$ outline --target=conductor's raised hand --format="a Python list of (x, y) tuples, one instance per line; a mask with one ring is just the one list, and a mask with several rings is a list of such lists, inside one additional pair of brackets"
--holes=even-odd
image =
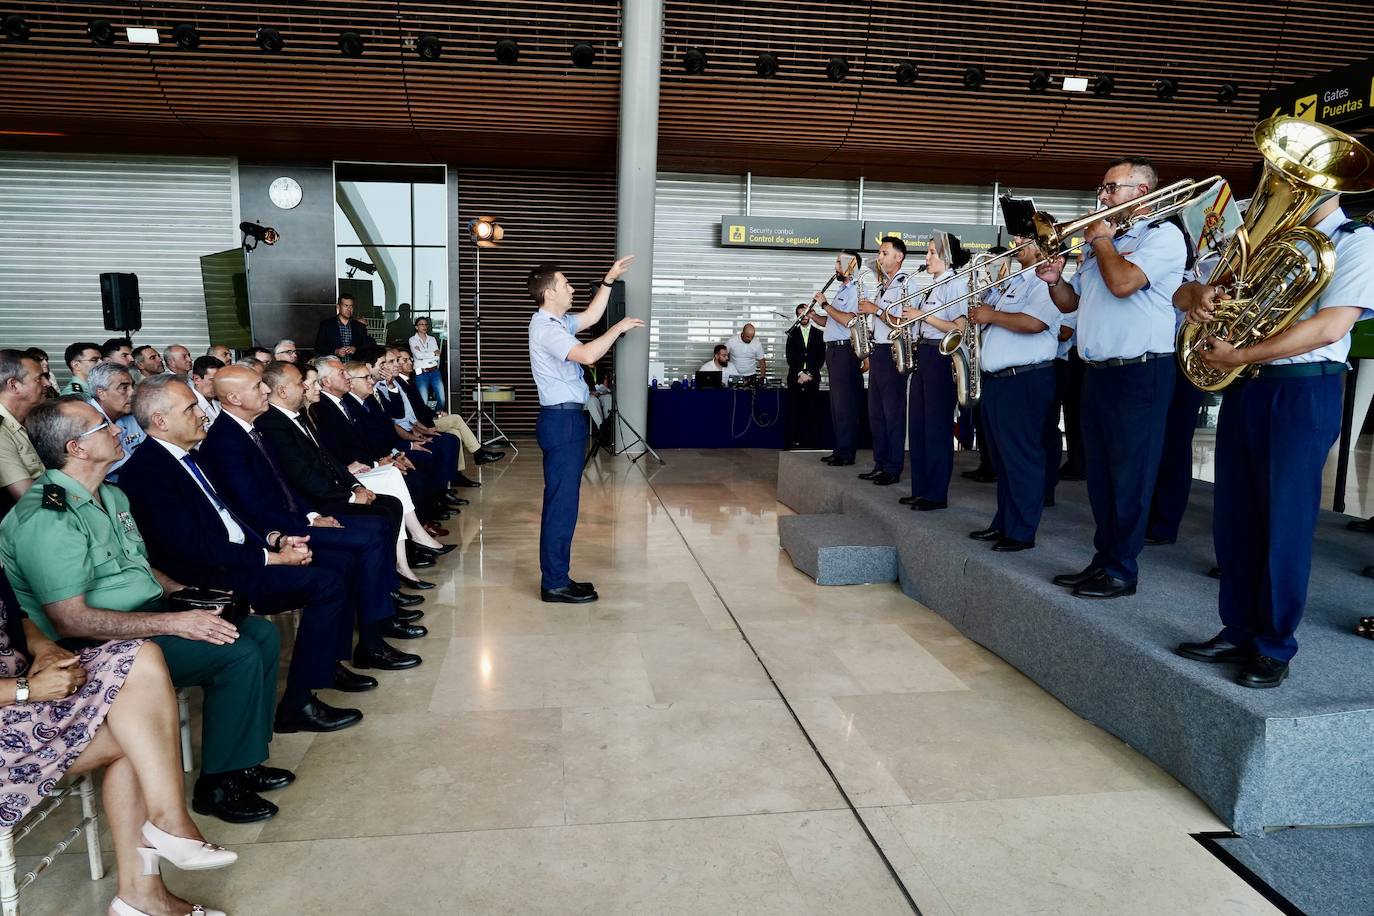
[(625, 317), (613, 326), (612, 331), (618, 335), (626, 333), (631, 330), (644, 327), (645, 324), (643, 320), (631, 317)]
[(613, 282), (626, 273), (636, 259), (635, 255), (632, 254), (620, 257), (616, 260), (608, 271), (605, 278), (607, 282)]

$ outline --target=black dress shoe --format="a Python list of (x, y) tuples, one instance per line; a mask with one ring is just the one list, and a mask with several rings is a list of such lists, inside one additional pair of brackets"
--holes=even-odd
[(594, 585), (591, 581), (585, 582), (579, 582), (574, 580), (570, 580), (569, 587), (585, 594), (595, 594), (596, 590)]
[(836, 467), (852, 466), (855, 462), (853, 458), (837, 458), (830, 462), (831, 466)]
[(819, 460), (825, 463), (829, 463), (834, 460), (837, 456), (832, 451), (832, 453), (822, 456)]
[(450, 494), (447, 499), (452, 503), (460, 507), (470, 505), (470, 501), (465, 498)]
[(1091, 565), (1077, 573), (1063, 574), (1053, 577), (1052, 582), (1056, 585), (1068, 588), (1074, 588), (1096, 577), (1103, 572), (1101, 567)]
[(589, 603), (597, 600), (599, 596), (595, 591), (587, 592), (581, 591), (570, 585), (554, 589), (541, 589), (541, 601), (552, 603)]
[(355, 668), (384, 670), (389, 671), (403, 670), (416, 667), (421, 664), (422, 658), (415, 654), (400, 651), (383, 642), (377, 648), (367, 648), (360, 645), (355, 648), (352, 663)]
[(1109, 599), (1133, 595), (1136, 591), (1136, 583), (1109, 576), (1105, 572), (1101, 572), (1095, 577), (1077, 586), (1071, 593), (1075, 597), (1093, 599)]
[(1210, 568), (1206, 575), (1211, 578), (1219, 580), (1222, 578), (1221, 568), (1216, 566)]
[(435, 588), (435, 583), (422, 580), (413, 579), (403, 576), (398, 576), (400, 583), (403, 587), (419, 590), (427, 590)]
[(288, 770), (259, 764), (239, 771), (237, 775), (238, 780), (250, 790), (255, 793), (282, 789), (294, 782), (296, 778), (295, 774)]
[(1003, 531), (994, 527), (977, 530), (969, 533), (968, 537), (975, 540), (984, 541), (993, 541), (1001, 539), (1004, 535)]
[(431, 522), (439, 522), (448, 520), (452, 518), (453, 513), (444, 509), (440, 509), (429, 514), (426, 521)]
[(1175, 651), (1177, 655), (1197, 661), (1213, 663), (1242, 662), (1248, 661), (1254, 654), (1224, 640), (1218, 635), (1204, 642), (1187, 642), (1179, 644)]
[(898, 500), (899, 504), (909, 506), (915, 503), (919, 497), (913, 496), (905, 496)]
[(1016, 552), (1029, 549), (1033, 549), (1035, 545), (1033, 541), (1022, 541), (1007, 537), (1000, 537), (993, 545), (992, 550), (1002, 552)]
[(420, 625), (401, 622), (393, 617), (381, 626), (381, 635), (406, 640), (422, 638), (428, 634), (427, 628)]
[(456, 549), (457, 544), (442, 544), (436, 548), (420, 544), (412, 544), (408, 547), (418, 555), (423, 556), (436, 557), (445, 555)]
[(441, 496), (437, 504), (454, 513), (461, 513), (461, 504), (457, 499), (446, 496)]
[(866, 480), (873, 480), (883, 473), (880, 469), (874, 469), (865, 473), (861, 473), (857, 475), (859, 479)]
[(435, 559), (430, 555), (424, 555), (407, 548), (407, 563), (412, 569), (419, 568), (429, 568), (436, 565)]
[(341, 664), (336, 664), (332, 688), (344, 692), (357, 693), (375, 689), (378, 685), (376, 679), (366, 675), (361, 675), (347, 669)]
[(917, 498), (911, 505), (912, 510), (919, 511), (930, 511), (939, 510), (947, 508), (947, 503), (943, 502), (935, 501), (924, 498)]
[(1056, 503), (1055, 496), (1051, 494), (1044, 497), (1043, 504), (1043, 508), (1048, 508), (1055, 507)]
[(1346, 526), (1349, 530), (1365, 533), (1374, 533), (1374, 516), (1368, 519), (1358, 520), (1348, 522)]
[(994, 472), (978, 470), (962, 472), (960, 477), (981, 483), (993, 483), (997, 481), (997, 476)]
[(1144, 540), (1145, 545), (1156, 546), (1170, 545), (1176, 543), (1176, 537), (1151, 537), (1147, 536)]
[(900, 477), (886, 472), (881, 472), (878, 476), (871, 478), (872, 483), (878, 486), (885, 486), (894, 484), (900, 481)]
[(482, 486), (480, 482), (467, 477), (460, 472), (458, 472), (452, 486), (467, 488), (478, 488)]
[(237, 772), (199, 777), (193, 788), (192, 809), (199, 814), (215, 817), (229, 823), (251, 823), (269, 819), (278, 813), (277, 806), (261, 797), (238, 778)]
[(1374, 565), (1364, 567), (1361, 574), (1365, 577), (1370, 578), (1374, 578)]
[(505, 451), (491, 450), (482, 447), (474, 455), (474, 460), (477, 465), (481, 465), (498, 461), (506, 455)]
[(390, 597), (394, 605), (400, 607), (409, 607), (423, 603), (424, 599), (422, 596), (414, 595), (410, 595), (398, 590), (390, 592)]
[(424, 612), (417, 609), (409, 608), (397, 608), (394, 615), (395, 619), (405, 623), (414, 623), (424, 617)]
[(1242, 686), (1252, 688), (1277, 688), (1287, 676), (1289, 669), (1289, 664), (1267, 656), (1259, 655), (1251, 659), (1242, 669), (1235, 680)]
[(360, 710), (345, 708), (335, 708), (312, 695), (310, 700), (303, 706), (294, 710), (286, 710), (279, 707), (276, 714), (274, 725), (274, 732), (279, 734), (305, 731), (310, 732), (331, 732), (341, 730), (356, 724), (364, 717)]

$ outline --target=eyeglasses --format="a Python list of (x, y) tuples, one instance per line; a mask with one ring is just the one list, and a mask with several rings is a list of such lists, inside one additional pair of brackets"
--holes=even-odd
[(1133, 187), (1146, 187), (1141, 183), (1125, 183), (1107, 182), (1096, 187), (1095, 192), (1098, 195), (1105, 194), (1109, 196), (1115, 194), (1118, 190)]
[(88, 437), (108, 428), (111, 425), (109, 420), (107, 420), (87, 431), (80, 434), (69, 441), (78, 441)]
[(366, 374), (360, 375), (349, 375), (348, 377), (352, 380), (358, 380), (371, 379), (370, 375)]
[(292, 348), (294, 349), (283, 349), (275, 351), (275, 355), (294, 354), (298, 354), (300, 350)]

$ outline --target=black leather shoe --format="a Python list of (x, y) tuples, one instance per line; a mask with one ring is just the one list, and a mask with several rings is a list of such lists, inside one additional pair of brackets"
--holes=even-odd
[(1218, 635), (1204, 642), (1187, 642), (1179, 644), (1175, 651), (1177, 655), (1197, 661), (1213, 663), (1245, 662), (1253, 657), (1253, 653), (1225, 641)]
[(474, 460), (477, 465), (482, 465), (498, 461), (506, 455), (505, 451), (491, 450), (482, 447), (474, 455)]
[(919, 497), (913, 496), (906, 496), (900, 498), (898, 501), (900, 505), (910, 506), (916, 502)]
[(439, 498), (438, 504), (453, 513), (460, 513), (462, 503), (451, 497), (443, 496)]
[(414, 623), (424, 617), (424, 612), (417, 609), (407, 608), (397, 608), (394, 615), (395, 619), (403, 623)]
[(886, 486), (898, 483), (901, 477), (886, 472), (881, 472), (878, 476), (871, 478), (873, 484), (880, 486)]
[(1071, 593), (1075, 597), (1093, 599), (1109, 599), (1132, 595), (1136, 593), (1136, 583), (1109, 576), (1104, 571), (1092, 579), (1077, 586)]
[(1176, 543), (1176, 537), (1151, 537), (1147, 536), (1144, 540), (1145, 545), (1156, 546), (1170, 545)]
[(837, 458), (830, 462), (831, 466), (836, 467), (842, 467), (851, 466), (856, 462), (851, 458)]
[(1346, 526), (1348, 530), (1365, 533), (1374, 533), (1374, 516), (1368, 519), (1358, 520), (1348, 522)]
[(452, 518), (453, 513), (444, 509), (440, 509), (430, 513), (426, 521), (433, 522), (439, 522), (448, 520)]
[(343, 692), (357, 693), (375, 689), (378, 685), (376, 679), (366, 675), (361, 675), (347, 669), (341, 664), (336, 664), (332, 688)]
[(413, 569), (431, 568), (437, 564), (433, 556), (421, 554), (407, 547), (407, 564)]
[(296, 778), (295, 774), (288, 770), (259, 764), (240, 771), (237, 775), (238, 780), (250, 790), (255, 793), (282, 789), (294, 782)]
[(364, 717), (360, 710), (345, 708), (334, 708), (313, 695), (310, 700), (301, 708), (290, 711), (278, 708), (274, 724), (274, 733), (317, 732), (331, 732), (341, 730), (356, 724)]
[(456, 549), (457, 544), (442, 544), (437, 548), (419, 544), (413, 544), (408, 548), (414, 551), (418, 555), (422, 556), (437, 557), (445, 555)]
[(555, 589), (541, 589), (541, 601), (552, 603), (589, 603), (597, 600), (599, 596), (595, 591), (587, 592), (581, 591), (571, 585)]
[(997, 475), (990, 470), (985, 470), (980, 468), (972, 471), (960, 472), (962, 478), (981, 483), (992, 483), (997, 481)]
[(259, 796), (238, 778), (237, 772), (198, 777), (193, 790), (192, 809), (197, 813), (218, 818), (229, 823), (251, 823), (269, 819), (278, 813), (277, 806)]
[(389, 671), (403, 670), (416, 667), (421, 664), (422, 658), (418, 655), (401, 651), (383, 642), (376, 648), (366, 648), (360, 645), (355, 648), (352, 663), (355, 668), (384, 670)]
[(480, 488), (482, 483), (467, 477), (459, 471), (453, 483), (453, 487), (474, 488)]
[(423, 603), (424, 599), (422, 596), (414, 595), (410, 595), (398, 590), (390, 592), (390, 598), (395, 606), (404, 607), (409, 607)]
[(1052, 494), (1044, 497), (1043, 504), (1043, 508), (1048, 508), (1055, 507), (1056, 503), (1055, 496)]
[(1369, 578), (1374, 578), (1374, 565), (1363, 567), (1362, 574), (1363, 576)]
[(822, 456), (819, 460), (824, 463), (829, 463), (833, 461), (837, 456), (832, 451), (832, 453)]
[(428, 634), (427, 628), (423, 626), (399, 621), (394, 617), (381, 625), (381, 635), (406, 640), (422, 638)]
[(1035, 545), (1033, 541), (1022, 541), (1006, 537), (1000, 537), (993, 545), (992, 550), (1002, 552), (1016, 552), (1029, 549), (1033, 549)]
[(1277, 688), (1287, 676), (1289, 669), (1289, 664), (1267, 656), (1259, 655), (1247, 662), (1236, 678), (1236, 682), (1242, 686), (1252, 688)]
[(866, 480), (873, 480), (884, 472), (876, 468), (866, 473), (861, 473), (857, 475), (859, 479)]
[(569, 587), (585, 594), (596, 594), (595, 585), (590, 581), (584, 582), (579, 582), (574, 580), (570, 580)]
[(422, 580), (413, 579), (403, 576), (398, 576), (400, 583), (403, 587), (419, 590), (427, 590), (435, 588), (435, 583)]
[(1103, 572), (1102, 568), (1090, 565), (1083, 570), (1077, 573), (1063, 574), (1055, 576), (1052, 580), (1053, 584), (1063, 587), (1074, 588), (1094, 578)]
[(1221, 568), (1216, 566), (1210, 568), (1206, 575), (1211, 578), (1219, 580), (1222, 578)]
[(969, 533), (968, 537), (975, 540), (984, 541), (995, 541), (1001, 539), (1004, 535), (1003, 531), (994, 527), (977, 530)]
[(451, 493), (446, 498), (452, 503), (460, 507), (470, 505), (470, 501), (468, 499), (459, 497)]
[(911, 508), (916, 511), (930, 511), (939, 510), (947, 508), (947, 503), (935, 501), (924, 498), (919, 498), (911, 504)]

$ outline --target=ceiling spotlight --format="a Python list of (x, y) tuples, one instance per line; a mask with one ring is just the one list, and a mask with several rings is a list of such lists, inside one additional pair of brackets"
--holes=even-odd
[(755, 63), (755, 69), (758, 76), (768, 78), (774, 77), (780, 68), (780, 62), (776, 55), (771, 52), (760, 52)]
[(504, 238), (504, 230), (492, 216), (481, 216), (469, 222), (469, 230), (471, 238), (479, 247), (488, 248), (495, 247)]
[(356, 31), (346, 31), (339, 34), (337, 45), (342, 54), (349, 57), (359, 57), (364, 53), (365, 44), (361, 36)]
[(850, 69), (850, 64), (846, 57), (832, 56), (827, 63), (826, 68), (826, 74), (828, 79), (832, 81), (837, 82), (844, 80)]
[(1216, 99), (1219, 104), (1228, 105), (1235, 101), (1240, 94), (1240, 87), (1236, 83), (1228, 81), (1221, 84), (1216, 94)]
[(255, 41), (262, 50), (270, 52), (280, 52), (284, 46), (284, 40), (279, 30), (272, 27), (261, 27), (256, 32)]
[(917, 66), (910, 62), (903, 62), (896, 67), (895, 74), (895, 79), (898, 84), (904, 86), (909, 86), (915, 83), (919, 74)]
[(1103, 97), (1110, 95), (1113, 91), (1115, 86), (1114, 80), (1110, 75), (1102, 74), (1094, 78), (1090, 84), (1091, 90), (1096, 96)]
[(90, 39), (94, 44), (104, 47), (110, 47), (115, 44), (116, 36), (115, 29), (108, 20), (91, 20), (87, 27), (87, 32)]
[(495, 55), (499, 63), (506, 66), (510, 66), (517, 63), (519, 56), (519, 46), (515, 40), (508, 38), (503, 38), (497, 42), (495, 49)]
[(0, 27), (7, 39), (11, 41), (24, 41), (30, 37), (31, 30), (25, 18), (17, 14), (12, 14), (4, 17), (3, 23)]
[(183, 23), (174, 27), (172, 33), (173, 38), (177, 46), (185, 50), (193, 50), (199, 47), (201, 43), (201, 37), (199, 31), (193, 24)]
[(1036, 68), (1030, 75), (1027, 83), (1029, 91), (1036, 93), (1044, 93), (1049, 87), (1052, 80), (1051, 74), (1046, 70), (1042, 68)]
[(986, 80), (987, 76), (985, 69), (980, 65), (967, 65), (963, 74), (963, 83), (966, 88), (971, 89), (977, 89), (981, 87)]
[[(280, 238), (280, 233), (273, 228), (248, 221), (240, 222), (239, 230), (243, 233), (244, 237), (242, 244), (250, 250), (257, 247), (259, 242), (265, 243), (270, 246), (275, 244)], [(249, 240), (252, 240), (252, 246), (248, 245)]]
[(1174, 78), (1168, 77), (1161, 77), (1153, 82), (1152, 87), (1155, 93), (1156, 97), (1159, 101), (1167, 101), (1175, 97), (1179, 90), (1178, 82)]
[(689, 74), (697, 75), (702, 73), (707, 69), (708, 59), (706, 54), (700, 47), (691, 47), (684, 52), (682, 61), (683, 69)]
[(442, 54), (442, 44), (436, 35), (426, 33), (420, 36), (416, 45), (418, 55), (425, 60), (431, 61), (438, 60)]
[(596, 56), (596, 51), (592, 44), (585, 42), (576, 42), (571, 49), (571, 58), (574, 65), (578, 68), (584, 69), (592, 67), (595, 62)]

